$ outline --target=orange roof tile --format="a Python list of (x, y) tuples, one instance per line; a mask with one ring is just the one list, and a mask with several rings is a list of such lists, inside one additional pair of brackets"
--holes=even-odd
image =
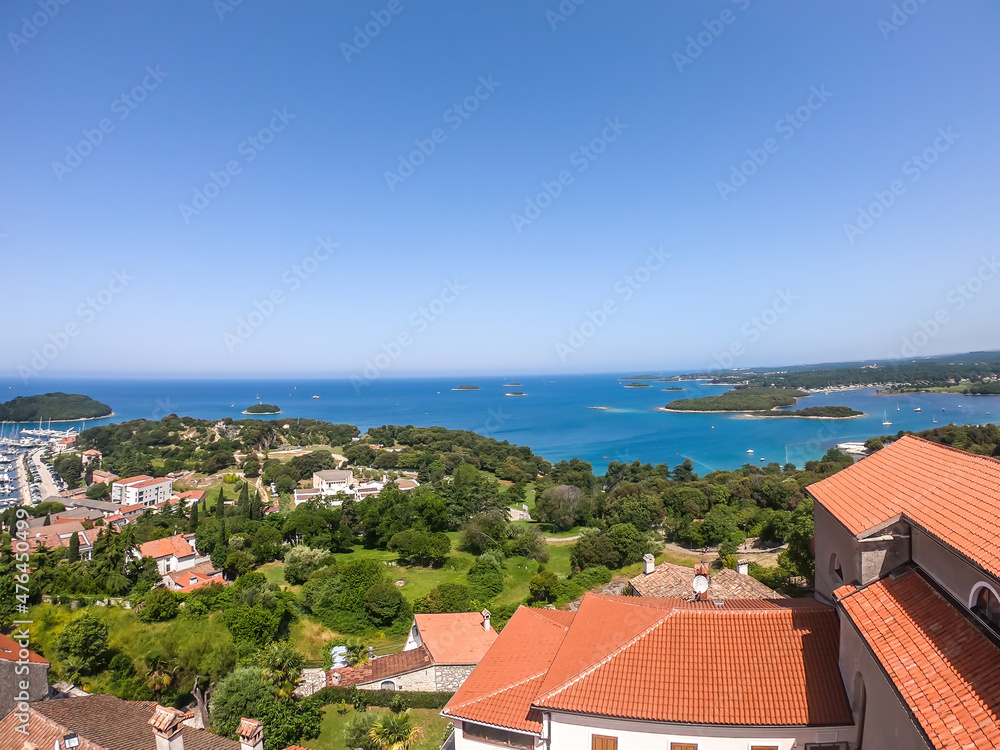
[[(0, 660), (11, 661), (18, 662), (20, 648), (20, 644), (7, 635), (0, 633)], [(28, 650), (28, 662), (32, 663), (49, 664), (48, 660), (33, 651)]]
[(473, 671), (442, 711), (446, 715), (475, 722), (535, 733), (541, 732), (541, 715), (531, 704), (575, 616), (572, 612), (535, 609), (520, 607)]
[[(349, 687), (349, 686), (382, 680), (432, 666), (432, 660), (425, 647), (420, 647), (415, 649), (399, 652), (374, 659), (362, 665), (337, 668), (330, 669), (327, 674), (327, 685), (332, 686)], [(335, 676), (339, 676), (339, 681)]]
[(830, 477), (808, 487), (808, 492), (853, 534), (858, 536), (898, 516), (904, 517), (993, 574), (1000, 575), (1000, 526), (994, 522), (1000, 514), (1000, 460), (969, 453), (912, 436), (906, 436), (870, 456)]
[(149, 541), (142, 544), (138, 547), (140, 555), (144, 557), (159, 558), (168, 556), (172, 554), (180, 558), (194, 555), (195, 551), (183, 535), (176, 535), (170, 537)]
[(482, 614), (474, 613), (421, 614), (415, 615), (415, 623), (419, 631), (422, 641), (436, 664), (477, 664), (497, 638), (497, 633), (491, 628), (484, 631)]
[(934, 748), (945, 750), (1000, 747), (1000, 650), (917, 572), (911, 572), (893, 580), (890, 576), (855, 592), (846, 586), (839, 589), (841, 606), (869, 646)]
[(709, 602), (684, 607), (662, 599), (659, 606), (642, 598), (587, 595), (535, 701), (535, 705), (555, 709), (637, 719), (687, 723), (756, 726), (837, 726), (853, 724), (838, 667), (839, 629), (835, 610), (815, 602), (787, 603), (770, 599), (771, 606), (760, 606), (765, 600), (732, 600), (720, 608)]
[(137, 475), (135, 476), (116, 480), (115, 484), (127, 485), (151, 479), (153, 478), (148, 475)]
[[(641, 574), (629, 580), (630, 585), (642, 596), (677, 598), (693, 598), (693, 582), (695, 575), (695, 569), (663, 562), (649, 574)], [(719, 599), (783, 598), (784, 597), (750, 576), (740, 574), (728, 568), (723, 568), (711, 574), (709, 580), (708, 599)]]

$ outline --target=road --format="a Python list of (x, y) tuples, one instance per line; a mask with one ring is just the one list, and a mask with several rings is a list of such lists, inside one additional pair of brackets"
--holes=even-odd
[(24, 454), (18, 454), (15, 463), (17, 474), (18, 488), (20, 500), (22, 505), (31, 505), (30, 485), (28, 479), (28, 474), (24, 467), (23, 458)]

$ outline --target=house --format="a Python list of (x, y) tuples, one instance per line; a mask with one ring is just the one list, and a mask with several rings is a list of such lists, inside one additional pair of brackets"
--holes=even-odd
[(53, 444), (52, 445), (53, 452), (57, 454), (67, 452), (72, 450), (75, 444), (77, 438), (76, 434), (68, 437), (61, 439)]
[(1000, 467), (999, 459), (972, 454), (907, 435), (842, 471), (807, 488), (814, 502), (817, 597), (837, 605), (841, 615), (840, 670), (848, 691), (859, 736), (865, 747), (948, 748), (1000, 748)]
[(577, 612), (519, 607), (483, 659), (441, 712), (456, 723), (455, 750), (485, 750), (499, 745), (516, 748), (552, 750), (658, 748), (677, 750), (754, 749), (845, 750), (856, 738), (852, 715), (837, 665), (839, 627), (835, 608), (812, 600), (762, 599), (708, 601), (586, 594)]
[(180, 534), (146, 542), (138, 546), (138, 556), (144, 558), (151, 558), (155, 560), (159, 571), (162, 576), (174, 571), (183, 571), (205, 562), (208, 558), (199, 554), (195, 546), (195, 534)]
[(28, 536), (26, 541), (29, 547), (29, 551), (33, 553), (39, 546), (43, 545), (50, 550), (62, 547), (69, 549), (71, 536), (77, 535), (78, 546), (80, 560), (90, 560), (92, 556), (94, 543), (102, 529), (98, 528), (85, 529), (79, 521), (67, 520), (62, 522), (48, 526), (36, 527)]
[[(0, 633), (0, 714), (6, 715), (14, 710), (21, 701), (40, 701), (48, 697), (49, 690), (48, 675), (50, 663), (40, 655), (27, 648), (29, 644), (27, 631), (15, 628), (13, 632), (14, 638)], [(19, 641), (24, 640), (24, 649)]]
[(329, 494), (348, 493), (350, 489), (355, 483), (353, 472), (350, 470), (324, 470), (313, 473), (313, 489), (321, 490), (321, 494)]
[(492, 629), (490, 612), (478, 613), (422, 614), (416, 615), (403, 651), (398, 653), (376, 658), (365, 664), (354, 667), (342, 667), (329, 670), (327, 684), (333, 686), (346, 686), (357, 685), (359, 689), (452, 692), (460, 687), (497, 638), (497, 633)]
[(81, 452), (81, 461), (84, 467), (95, 461), (99, 463), (103, 457), (101, 452), (95, 449), (89, 449)]
[(120, 477), (112, 472), (96, 469), (92, 471), (92, 481), (96, 483), (100, 482), (109, 485), (120, 478)]
[(168, 589), (180, 593), (186, 593), (202, 587), (214, 584), (227, 585), (222, 574), (210, 561), (184, 569), (167, 572), (163, 577), (163, 582)]
[(99, 511), (86, 508), (67, 508), (66, 510), (53, 512), (46, 515), (29, 519), (27, 523), (29, 529), (45, 526), (46, 519), (52, 524), (73, 520), (80, 522), (92, 522), (104, 518), (104, 514)]
[(172, 480), (166, 477), (155, 479), (146, 475), (140, 475), (133, 477), (113, 481), (111, 488), (111, 498), (113, 502), (128, 505), (140, 504), (151, 507), (170, 498), (172, 494)]
[(92, 499), (84, 497), (77, 497), (65, 503), (68, 507), (89, 509), (101, 512), (106, 517), (119, 512), (121, 506), (119, 504), (106, 501)]
[[(698, 598), (715, 600), (719, 599), (778, 598), (784, 597), (748, 575), (748, 565), (744, 560), (739, 561), (736, 572), (726, 567), (713, 574), (707, 566), (700, 565), (690, 568), (665, 562), (655, 567), (653, 555), (648, 554), (643, 557), (644, 572), (630, 580), (629, 584), (633, 595), (650, 597), (691, 599)], [(696, 589), (696, 578), (699, 584)]]
[(202, 502), (205, 498), (206, 492), (202, 490), (189, 490), (173, 495), (171, 499), (183, 500), (186, 506)]
[(237, 731), (238, 742), (191, 726), (186, 721), (192, 715), (151, 702), (124, 701), (108, 694), (91, 695), (31, 703), (26, 712), (11, 711), (0, 723), (0, 747), (4, 750), (68, 750), (73, 747), (82, 750), (263, 750), (263, 727), (258, 721), (243, 719)]

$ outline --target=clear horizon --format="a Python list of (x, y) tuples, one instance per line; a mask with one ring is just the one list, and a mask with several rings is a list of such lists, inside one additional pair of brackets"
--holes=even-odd
[(446, 10), (401, 0), (282, 6), (221, 0), (181, 7), (17, 1), (0, 10), (9, 110), (0, 155), (6, 176), (0, 203), (0, 244), (10, 312), (0, 372), (23, 391), (49, 378), (351, 378), (371, 367), (383, 378), (680, 372), (923, 357), (994, 349), (1000, 305), (995, 174), (1000, 166), (998, 6), (981, 0), (955, 5), (879, 2), (862, 8), (730, 0), (687, 6), (637, 2), (624, 6), (552, 1), (528, 8), (474, 2)]

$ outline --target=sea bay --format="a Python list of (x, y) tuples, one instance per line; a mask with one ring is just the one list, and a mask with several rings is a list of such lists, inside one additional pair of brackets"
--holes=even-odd
[[(864, 412), (866, 417), (844, 420), (781, 418), (747, 418), (738, 414), (665, 413), (655, 410), (673, 399), (717, 395), (725, 389), (702, 382), (662, 383), (648, 380), (650, 387), (626, 388), (616, 374), (555, 376), (377, 379), (359, 389), (348, 379), (224, 380), (165, 379), (41, 379), (9, 384), (1, 399), (57, 391), (86, 394), (113, 407), (113, 418), (52, 426), (81, 428), (136, 419), (159, 419), (171, 413), (205, 419), (245, 419), (242, 410), (259, 401), (280, 406), (282, 415), (265, 419), (306, 418), (357, 425), (361, 430), (386, 424), (432, 426), (469, 430), (528, 447), (551, 462), (575, 457), (591, 462), (600, 474), (611, 460), (676, 464), (689, 457), (700, 473), (737, 467), (746, 463), (791, 462), (801, 466), (837, 444), (905, 430), (919, 431), (953, 423), (976, 424), (1000, 421), (1000, 396), (967, 396), (944, 394), (877, 395), (871, 388), (813, 395), (799, 401), (799, 406), (845, 405)], [(479, 386), (479, 390), (452, 391), (463, 383)], [(525, 396), (505, 396), (511, 391), (523, 392)], [(682, 387), (683, 391), (663, 391), (668, 387)]]

